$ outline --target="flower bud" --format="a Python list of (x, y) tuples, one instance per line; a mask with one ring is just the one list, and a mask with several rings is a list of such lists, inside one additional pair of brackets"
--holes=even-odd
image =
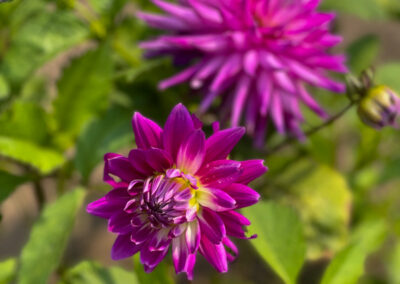
[(362, 121), (367, 125), (372, 127), (376, 129), (380, 129), (388, 125), (392, 126), (396, 126), (396, 119), (400, 111), (400, 99), (393, 90), (384, 85), (380, 85), (371, 88), (367, 91), (366, 95), (361, 100), (358, 107), (358, 114)]

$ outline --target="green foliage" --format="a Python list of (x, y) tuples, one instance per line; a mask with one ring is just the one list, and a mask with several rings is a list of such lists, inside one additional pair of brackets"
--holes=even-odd
[(369, 19), (383, 18), (385, 15), (384, 11), (381, 9), (379, 4), (377, 0), (364, 0), (361, 4), (359, 0), (326, 0), (322, 1), (322, 5), (323, 9), (328, 10), (333, 10), (348, 13), (354, 14), (362, 18)]
[(82, 204), (85, 193), (83, 189), (79, 188), (66, 194), (53, 203), (47, 206), (34, 226), (31, 232), (29, 240), (23, 249), (21, 256), (19, 269), (17, 275), (18, 283), (22, 284), (35, 283), (46, 283), (50, 275), (57, 267), (60, 261), (73, 227), (76, 215)]
[(400, 82), (399, 78), (400, 70), (400, 62), (393, 62), (395, 63), (391, 63), (378, 67), (376, 73), (377, 81), (382, 84), (387, 84), (385, 85), (389, 86), (399, 94), (400, 94)]
[(133, 258), (134, 264), (134, 269), (137, 276), (141, 284), (172, 284), (176, 283), (171, 275), (173, 272), (172, 266), (170, 266), (165, 262), (160, 263), (153, 272), (149, 274), (144, 271), (143, 266), (140, 261), (140, 257), (139, 254), (135, 254)]
[(302, 226), (297, 214), (293, 209), (271, 202), (266, 203), (262, 202), (244, 210), (246, 216), (251, 220), (252, 224), (249, 230), (250, 234), (256, 233), (258, 237), (251, 241), (257, 251), (260, 255), (282, 279), (286, 284), (296, 283), (296, 279), (305, 259), (306, 248), (303, 235)]
[(45, 143), (48, 139), (48, 118), (43, 108), (41, 108), (38, 104), (31, 102), (17, 101), (8, 109), (0, 114), (0, 135), (3, 136), (11, 137), (29, 141), (40, 145)]
[[(88, 36), (88, 31), (79, 19), (73, 13), (66, 11), (60, 11), (57, 13), (53, 13), (44, 8), (40, 8), (33, 6), (37, 9), (33, 13), (29, 13), (30, 9), (24, 10), (23, 8), (19, 9), (22, 14), (18, 17), (29, 19), (25, 21), (15, 19), (18, 30), (15, 37), (12, 38), (8, 51), (2, 61), (0, 68), (0, 72), (8, 79), (10, 83), (16, 86), (29, 76), (33, 71), (62, 51), (67, 49), (83, 41)], [(30, 2), (30, 0), (19, 4), (24, 6), (26, 2)]]
[(366, 222), (359, 227), (355, 233), (349, 245), (336, 255), (328, 267), (323, 277), (321, 284), (352, 284), (357, 283), (358, 279), (364, 272), (364, 264), (366, 257), (381, 245), (385, 237), (387, 229), (385, 223), (379, 220), (373, 220)]
[(113, 107), (106, 113), (104, 117), (97, 119), (90, 124), (79, 138), (77, 145), (77, 152), (75, 162), (76, 167), (83, 177), (84, 181), (87, 181), (92, 170), (102, 159), (103, 155), (106, 153), (116, 151), (133, 141), (133, 136), (131, 122), (132, 113), (120, 107)]
[(12, 138), (8, 137), (0, 136), (0, 155), (6, 157), (10, 158), (17, 161), (31, 166), (35, 168), (41, 173), (45, 175), (48, 174), (62, 165), (65, 161), (64, 155), (55, 150), (48, 148), (42, 147), (29, 141), (22, 140), (17, 138)]
[(66, 272), (59, 284), (88, 284), (86, 283), (95, 284), (138, 284), (140, 283), (134, 273), (125, 271), (125, 270), (119, 267), (114, 267), (106, 268), (95, 262), (83, 261), (77, 265)]
[(7, 98), (10, 94), (10, 90), (7, 82), (4, 77), (0, 73), (0, 101)]
[(305, 160), (301, 160), (286, 170), (278, 179), (280, 187), (287, 190), (286, 194), (282, 196), (282, 200), (294, 206), (298, 211), (303, 222), (305, 234), (307, 241), (307, 253), (309, 258), (316, 259), (322, 256), (331, 254), (341, 248), (347, 237), (348, 226), (350, 219), (350, 212), (352, 201), (351, 193), (346, 181), (342, 175), (330, 167), (313, 163)]
[(367, 35), (358, 39), (349, 46), (347, 50), (348, 56), (349, 56), (348, 61), (348, 65), (355, 74), (360, 74), (364, 70), (371, 66), (375, 62), (373, 62), (377, 56), (379, 51), (380, 43), (378, 38), (374, 35)]
[(16, 188), (27, 180), (25, 177), (21, 177), (13, 175), (7, 172), (3, 171), (0, 170), (0, 183), (1, 187), (0, 192), (0, 205)]
[(108, 44), (104, 44), (95, 49), (72, 61), (71, 65), (64, 70), (63, 76), (58, 82), (58, 96), (54, 103), (54, 116), (57, 130), (61, 133), (57, 142), (64, 146), (70, 146), (72, 139), (78, 135), (83, 127), (93, 116), (106, 109), (109, 99), (109, 95), (112, 86), (111, 82), (112, 70), (112, 58)]
[(7, 284), (11, 282), (14, 276), (16, 270), (17, 264), (17, 263), (16, 259), (12, 258), (0, 262), (0, 284)]

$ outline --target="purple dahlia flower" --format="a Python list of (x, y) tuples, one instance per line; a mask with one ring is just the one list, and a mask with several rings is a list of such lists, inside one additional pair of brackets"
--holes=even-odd
[(339, 43), (341, 38), (330, 33), (329, 25), (335, 15), (331, 13), (320, 13), (315, 10), (321, 0), (180, 0), (173, 3), (160, 0), (152, 0), (165, 14), (140, 13), (137, 15), (154, 28), (166, 30), (167, 34), (141, 44), (150, 56), (172, 55), (176, 63), (190, 66), (178, 74), (161, 82), (159, 86), (164, 89), (188, 80), (193, 89), (200, 89), (205, 96), (200, 106), (200, 112), (206, 111), (217, 96), (222, 96), (221, 114), (228, 115), (233, 126), (239, 125), (243, 119), (248, 132), (255, 137), (256, 144), (260, 146), (264, 143), (268, 121), (272, 121), (280, 134), (291, 133), (302, 139), (302, 132), (299, 125), (304, 119), (299, 107), (300, 101), (324, 119), (326, 115), (306, 89), (306, 84), (336, 92), (343, 92), (345, 88), (343, 84), (334, 81), (327, 77), (327, 71), (343, 72), (347, 70), (344, 64), (345, 57), (341, 55), (330, 55), (327, 50)]
[(163, 130), (154, 122), (138, 113), (134, 114), (132, 123), (138, 149), (131, 150), (128, 157), (112, 153), (105, 154), (104, 180), (114, 188), (107, 195), (88, 205), (87, 211), (92, 214), (109, 220), (109, 231), (119, 234), (112, 248), (112, 258), (116, 260), (128, 257), (140, 251), (140, 256), (146, 272), (151, 272), (165, 256), (171, 246), (174, 266), (177, 273), (185, 272), (191, 280), (197, 252), (201, 254), (220, 272), (227, 272), (227, 262), (234, 259), (239, 251), (229, 237), (246, 238), (244, 227), (251, 223), (237, 210), (254, 204), (259, 200), (259, 194), (246, 185), (267, 171), (262, 160), (237, 161), (226, 158), (245, 132), (242, 127), (220, 130), (216, 126), (213, 134), (206, 140), (201, 124), (197, 118), (191, 115), (183, 105), (178, 104), (169, 115)]

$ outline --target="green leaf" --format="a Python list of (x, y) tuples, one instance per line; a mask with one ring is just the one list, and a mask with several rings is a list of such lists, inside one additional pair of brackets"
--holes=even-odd
[(321, 7), (326, 10), (331, 10), (348, 13), (353, 14), (365, 19), (372, 19), (376, 20), (378, 18), (384, 18), (385, 14), (384, 10), (379, 6), (376, 0), (363, 0), (362, 4), (360, 4), (359, 0), (325, 0), (321, 2)]
[(43, 108), (35, 103), (30, 102), (16, 101), (10, 108), (0, 114), (0, 136), (4, 136), (11, 137), (33, 142), (33, 143), (42, 144), (48, 140), (47, 121), (46, 123), (47, 115)]
[(291, 167), (285, 170), (283, 176), (279, 177), (279, 183), (287, 186), (287, 192), (282, 195), (281, 199), (295, 207), (298, 211), (304, 225), (304, 230), (307, 241), (307, 254), (309, 258), (317, 259), (324, 255), (331, 254), (341, 248), (347, 239), (348, 226), (350, 219), (350, 210), (352, 202), (351, 192), (344, 177), (338, 172), (328, 166), (316, 164), (305, 160), (301, 160)]
[(150, 273), (146, 273), (141, 263), (139, 254), (135, 254), (133, 257), (134, 267), (135, 272), (141, 284), (174, 284), (175, 282), (173, 276), (172, 266), (168, 265), (167, 261), (165, 260), (159, 263), (155, 269)]
[(392, 63), (381, 66), (376, 70), (376, 81), (381, 84), (384, 84), (396, 91), (399, 95), (400, 93), (400, 82), (399, 78), (400, 70), (400, 62), (395, 62), (397, 63)]
[(45, 10), (43, 13), (36, 13), (25, 22), (18, 31), (13, 38), (0, 66), (0, 71), (9, 81), (12, 85), (16, 85), (20, 83), (25, 79), (36, 69), (52, 58), (60, 52), (84, 40), (88, 36), (88, 31), (81, 21), (72, 13), (67, 11), (57, 11), (57, 13)]
[(109, 95), (112, 85), (112, 62), (109, 45), (103, 45), (94, 50), (90, 51), (73, 61), (69, 67), (65, 69), (62, 77), (58, 82), (58, 96), (54, 102), (54, 114), (58, 131), (66, 133), (65, 142), (67, 147), (80, 132), (83, 126), (95, 115), (107, 108)]
[(29, 283), (47, 283), (48, 279), (51, 274), (57, 267), (59, 263), (74, 225), (75, 218), (84, 198), (85, 192), (83, 189), (79, 188), (65, 194), (54, 203), (47, 206), (35, 224), (31, 232), (30, 237), (21, 254), (20, 265), (17, 275), (17, 283), (22, 284)]
[(11, 283), (13, 277), (14, 277), (17, 265), (16, 259), (12, 259), (14, 258), (10, 259), (0, 262), (0, 284), (6, 284)]
[(0, 203), (4, 201), (17, 187), (27, 181), (26, 177), (21, 177), (13, 175), (7, 172), (3, 171), (0, 170), (0, 187), (1, 185), (0, 192)]
[(134, 273), (126, 271), (119, 267), (114, 267), (106, 268), (95, 262), (87, 261), (83, 261), (71, 269), (67, 271), (62, 280), (59, 284), (88, 284), (86, 283), (95, 284), (138, 284), (140, 283)]
[(349, 245), (336, 255), (328, 267), (323, 277), (321, 284), (355, 284), (364, 272), (364, 263), (368, 255), (377, 249), (382, 243), (386, 235), (387, 229), (386, 224), (380, 220), (371, 220), (373, 221), (368, 221), (361, 225), (355, 233)]
[(348, 47), (347, 52), (349, 56), (348, 61), (348, 65), (355, 74), (360, 74), (364, 70), (371, 66), (376, 58), (378, 54), (380, 45), (379, 39), (374, 35), (366, 35), (354, 42)]
[(296, 279), (301, 268), (304, 262), (306, 249), (300, 220), (294, 210), (285, 206), (270, 202), (260, 202), (259, 204), (245, 209), (244, 214), (251, 220), (252, 224), (250, 227), (250, 234), (258, 234), (257, 238), (251, 241), (257, 251), (260, 255), (282, 279), (285, 283), (289, 284), (296, 283)]
[(133, 137), (131, 123), (131, 112), (119, 107), (114, 107), (109, 110), (105, 116), (97, 119), (90, 124), (84, 131), (78, 140), (77, 148), (77, 152), (75, 160), (75, 165), (86, 182), (89, 177), (91, 172), (96, 165), (101, 161), (104, 154), (108, 152), (114, 152), (133, 141)]
[(45, 175), (51, 172), (62, 165), (65, 161), (63, 154), (56, 151), (52, 149), (39, 146), (31, 142), (19, 139), (1, 136), (0, 137), (0, 155), (10, 158), (22, 163), (27, 164), (35, 168)]
[(0, 100), (2, 100), (6, 98), (10, 95), (10, 92), (8, 84), (4, 77), (0, 73)]

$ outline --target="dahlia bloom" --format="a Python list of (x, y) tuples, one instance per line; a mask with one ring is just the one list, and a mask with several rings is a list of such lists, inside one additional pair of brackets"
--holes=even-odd
[(279, 133), (295, 135), (299, 138), (303, 137), (300, 125), (304, 120), (299, 105), (300, 101), (324, 119), (326, 114), (306, 89), (307, 84), (335, 92), (344, 92), (345, 86), (327, 77), (327, 71), (344, 72), (348, 69), (344, 66), (345, 57), (341, 55), (331, 55), (326, 51), (340, 42), (341, 38), (330, 33), (329, 25), (335, 15), (331, 13), (320, 13), (315, 10), (321, 0), (180, 0), (173, 3), (160, 0), (150, 0), (166, 14), (138, 13), (139, 17), (153, 27), (167, 31), (167, 34), (141, 44), (149, 56), (171, 55), (177, 64), (187, 66), (182, 72), (159, 83), (159, 88), (164, 89), (189, 80), (192, 89), (200, 89), (204, 96), (198, 112), (206, 111), (218, 95), (222, 97), (221, 112), (225, 118), (230, 118), (232, 126), (238, 126), (243, 120), (248, 132), (255, 137), (255, 143), (261, 146), (265, 139), (267, 124), (271, 120)]
[(229, 237), (246, 238), (244, 227), (251, 223), (239, 213), (238, 209), (255, 204), (260, 195), (246, 184), (265, 173), (266, 169), (262, 160), (236, 161), (227, 159), (228, 155), (244, 133), (244, 129), (239, 127), (221, 130), (214, 124), (214, 133), (206, 140), (200, 121), (195, 116), (191, 116), (185, 107), (179, 103), (172, 111), (167, 120), (163, 130), (154, 122), (138, 113), (134, 114), (132, 124), (138, 149), (131, 150), (128, 157), (112, 153), (105, 154), (104, 180), (114, 188), (103, 197), (87, 205), (87, 211), (92, 214), (109, 220), (109, 230), (118, 235), (112, 249), (112, 259), (117, 260), (131, 256), (140, 251), (140, 258), (146, 272), (151, 272), (165, 256), (171, 246), (173, 262), (177, 273), (185, 272), (190, 280), (193, 276), (193, 269), (198, 251), (220, 272), (227, 272), (227, 262), (234, 259), (239, 251)]

